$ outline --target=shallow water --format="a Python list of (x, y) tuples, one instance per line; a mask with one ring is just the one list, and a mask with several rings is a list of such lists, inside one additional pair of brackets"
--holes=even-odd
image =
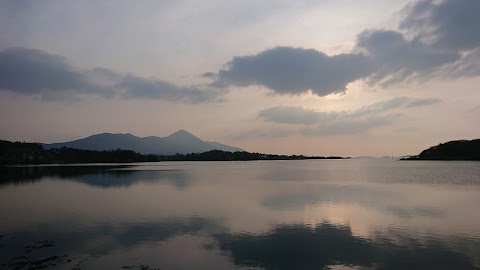
[(148, 163), (117, 167), (78, 166), (11, 168), (0, 172), (0, 269), (18, 268), (79, 269), (385, 269), (480, 269), (480, 162), (396, 161), (385, 159), (353, 159), (349, 160), (263, 161), (243, 162), (180, 162)]

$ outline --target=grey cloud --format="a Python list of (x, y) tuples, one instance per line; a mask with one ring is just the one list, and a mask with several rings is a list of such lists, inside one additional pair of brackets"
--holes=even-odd
[(299, 132), (304, 135), (320, 135), (349, 134), (362, 132), (372, 128), (390, 124), (402, 114), (393, 110), (402, 110), (414, 107), (426, 106), (440, 102), (440, 100), (431, 98), (419, 99), (404, 97), (398, 97), (382, 101), (351, 111), (342, 111), (322, 112), (300, 107), (277, 106), (261, 110), (258, 115), (266, 121), (284, 124), (295, 124), (304, 126)]
[(354, 53), (329, 56), (322, 52), (311, 49), (307, 49), (288, 47), (277, 47), (272, 49), (266, 50), (255, 55), (235, 57), (222, 69), (217, 73), (217, 78), (212, 85), (218, 87), (225, 87), (231, 85), (239, 86), (260, 85), (271, 89), (280, 94), (301, 94), (310, 90), (315, 94), (319, 96), (324, 96), (335, 93), (345, 93), (347, 84), (370, 74), (368, 59), (364, 55)]
[(181, 87), (168, 82), (156, 79), (144, 78), (132, 75), (124, 75), (105, 68), (96, 68), (88, 70), (75, 70), (64, 57), (47, 53), (41, 50), (22, 48), (8, 48), (0, 52), (0, 90), (13, 92), (29, 96), (38, 96), (45, 100), (54, 100), (77, 99), (82, 95), (89, 94), (109, 98), (117, 97), (124, 98), (142, 98), (161, 99), (176, 102), (198, 103), (217, 100), (220, 94), (218, 90), (212, 89), (203, 89), (195, 87)]
[(327, 113), (320, 113), (316, 111), (304, 108), (300, 106), (296, 107), (280, 106), (276, 106), (260, 111), (259, 116), (268, 121), (280, 123), (293, 124), (312, 124), (317, 123), (322, 116)]
[(14, 91), (26, 95), (38, 95), (45, 99), (54, 99), (64, 97), (70, 94), (85, 94), (94, 93), (106, 97), (110, 97), (113, 92), (100, 86), (91, 83), (85, 74), (74, 70), (63, 57), (57, 55), (49, 54), (40, 50), (21, 48), (10, 48), (0, 51), (0, 89)]
[(204, 90), (194, 87), (180, 87), (165, 81), (154, 79), (149, 79), (131, 75), (127, 75), (115, 86), (125, 90), (124, 96), (129, 97), (134, 97), (156, 99), (162, 99), (172, 101), (176, 101), (192, 103), (197, 103), (218, 100), (218, 91), (209, 90)]
[[(415, 79), (427, 79), (438, 74), (445, 74), (447, 69), (462, 59), (462, 53), (437, 49), (418, 40), (409, 40), (400, 32), (384, 30), (366, 30), (358, 35), (355, 47), (350, 53), (328, 56), (322, 52), (311, 49), (284, 47), (279, 47), (263, 51), (255, 55), (235, 57), (215, 74), (210, 72), (204, 74), (205, 78), (214, 79), (212, 86), (219, 88), (231, 86), (244, 86), (259, 85), (264, 86), (279, 94), (288, 94), (292, 95), (305, 93), (311, 90), (313, 94), (320, 96), (345, 93), (348, 84), (360, 79), (365, 79), (371, 85), (389, 86), (393, 84)], [(465, 71), (463, 65), (458, 68), (459, 72)]]
[(408, 108), (426, 106), (435, 104), (441, 102), (441, 100), (436, 98), (418, 98), (400, 97), (397, 97), (381, 101), (361, 108), (348, 114), (352, 117), (359, 117), (367, 115), (376, 115), (376, 114), (400, 108)]
[(445, 76), (449, 78), (467, 77), (478, 76), (480, 73), (480, 47), (472, 51), (463, 53), (461, 60), (450, 66), (445, 70)]
[(415, 40), (407, 40), (402, 33), (394, 31), (382, 30), (366, 30), (357, 36), (356, 50), (364, 51), (371, 59), (374, 71), (368, 77), (368, 81), (374, 85), (379, 83), (383, 86), (402, 82), (408, 79), (425, 78), (435, 73), (440, 72), (445, 65), (451, 64), (459, 60), (461, 56), (459, 52), (453, 52), (435, 49), (430, 46)]
[(423, 81), (437, 77), (454, 79), (459, 77), (480, 75), (480, 52), (480, 32), (477, 28), (480, 23), (478, 12), (480, 8), (480, 0), (421, 0), (413, 2), (403, 9), (404, 17), (399, 26), (400, 31), (372, 29), (361, 32), (357, 37), (356, 44), (350, 53), (329, 56), (322, 52), (311, 49), (281, 47), (265, 50), (254, 55), (235, 57), (216, 73), (208, 73), (208, 78), (213, 80), (212, 86), (217, 87), (263, 85), (278, 94), (300, 94), (310, 91), (319, 96), (337, 93), (344, 93), (348, 84), (360, 79), (365, 80), (372, 86), (386, 87), (395, 84), (412, 81)]
[(394, 31), (378, 30), (367, 30), (358, 35), (356, 49), (363, 51), (373, 58), (372, 60), (375, 65), (374, 72), (367, 80), (372, 84), (379, 83), (383, 86), (404, 81), (410, 79), (429, 79), (436, 76), (453, 79), (468, 76), (476, 76), (480, 75), (479, 53), (480, 49), (480, 32), (477, 27), (480, 23), (480, 17), (477, 12), (480, 8), (480, 1), (472, 0), (419, 0), (412, 2), (404, 8), (402, 12), (404, 16), (400, 23), (399, 28), (403, 33)]
[(301, 107), (277, 106), (265, 109), (259, 112), (259, 116), (267, 121), (286, 124), (303, 124), (307, 125), (314, 124), (325, 121), (329, 121), (351, 119), (356, 119), (367, 116), (372, 116), (396, 109), (401, 108), (407, 108), (425, 106), (440, 102), (440, 99), (431, 98), (417, 99), (405, 97), (398, 97), (382, 101), (351, 111), (343, 111), (321, 112)]
[(217, 76), (217, 74), (213, 72), (206, 72), (202, 74), (201, 73), (201, 77), (209, 79), (215, 79)]
[(374, 116), (366, 118), (358, 119), (350, 119), (346, 118), (338, 121), (326, 121), (315, 126), (310, 127), (306, 127), (300, 130), (300, 134), (310, 136), (333, 135), (346, 135), (359, 133), (364, 132), (373, 128), (382, 126), (387, 125), (393, 123), (395, 119), (400, 115), (396, 114), (389, 114), (391, 115)]
[(480, 1), (476, 0), (418, 0), (407, 6), (404, 10), (405, 16), (400, 24), (400, 29), (405, 30), (414, 35), (414, 38), (432, 44), (432, 47), (448, 49), (455, 51), (460, 51), (464, 50), (469, 51), (474, 49), (480, 47), (480, 31), (477, 29), (480, 24), (480, 16), (477, 14), (480, 9)]
[(365, 116), (374, 115), (401, 107), (409, 103), (417, 101), (418, 100), (413, 100), (407, 97), (396, 97), (391, 99), (385, 100), (369, 105), (348, 113), (349, 117), (353, 118), (357, 118)]
[(433, 98), (429, 98), (427, 99), (420, 99), (409, 102), (406, 106), (408, 108), (424, 106), (435, 104), (441, 102), (441, 100), (439, 99)]

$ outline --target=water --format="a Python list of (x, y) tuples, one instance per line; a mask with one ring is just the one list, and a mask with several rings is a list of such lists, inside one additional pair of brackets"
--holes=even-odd
[(105, 167), (101, 169), (97, 166), (13, 168), (1, 171), (0, 186), (0, 269), (280, 269), (480, 269), (480, 162), (401, 161), (365, 159), (361, 160), (258, 161), (252, 162), (181, 162), (141, 164), (137, 166)]

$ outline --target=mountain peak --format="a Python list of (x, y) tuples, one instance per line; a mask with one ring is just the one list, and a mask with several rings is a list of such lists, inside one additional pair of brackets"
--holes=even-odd
[(175, 132), (168, 136), (169, 137), (175, 137), (180, 136), (184, 137), (186, 136), (193, 137), (197, 137), (185, 130), (181, 129), (182, 130), (179, 130)]

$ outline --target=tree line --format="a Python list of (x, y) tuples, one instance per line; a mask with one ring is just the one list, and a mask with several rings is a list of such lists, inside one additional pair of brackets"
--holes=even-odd
[(131, 150), (124, 150), (120, 149), (101, 151), (73, 149), (65, 147), (50, 149), (44, 149), (42, 145), (38, 143), (18, 142), (13, 142), (4, 140), (0, 140), (0, 164), (43, 164), (66, 163), (120, 163), (143, 162), (176, 161), (238, 161), (261, 160), (292, 160), (315, 159), (341, 159), (341, 157), (333, 156), (327, 157), (294, 155), (279, 155), (244, 152), (229, 152), (218, 150), (212, 150), (207, 152), (169, 155), (141, 154)]

